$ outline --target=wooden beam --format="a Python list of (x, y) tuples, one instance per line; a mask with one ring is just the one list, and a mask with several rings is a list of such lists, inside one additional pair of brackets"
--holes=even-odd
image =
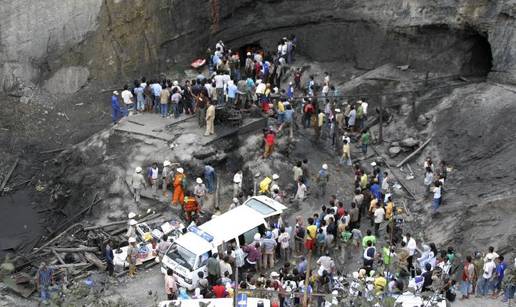
[(51, 250), (53, 250), (57, 252), (63, 252), (67, 253), (67, 252), (71, 253), (76, 252), (94, 252), (99, 251), (99, 248), (95, 247), (85, 246), (81, 246), (79, 247), (52, 247)]
[(4, 189), (9, 180), (13, 173), (19, 162), (19, 157), (17, 157), (15, 161), (11, 167), (7, 174), (4, 178), (2, 183), (0, 187), (0, 195), (3, 194)]
[(401, 167), (401, 166), (412, 158), (417, 154), (431, 141), (432, 137), (431, 137), (428, 139), (420, 146), (413, 152), (403, 160), (395, 166), (398, 168)]

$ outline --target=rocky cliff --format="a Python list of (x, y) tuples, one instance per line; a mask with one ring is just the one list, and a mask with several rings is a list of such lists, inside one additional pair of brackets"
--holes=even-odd
[(4, 2), (0, 9), (0, 84), (3, 91), (15, 90), (20, 84), (42, 86), (53, 93), (68, 93), (77, 90), (89, 80), (102, 80), (131, 79), (144, 73), (153, 74), (171, 69), (176, 63), (184, 64), (203, 52), (208, 43), (220, 38), (235, 46), (256, 42), (268, 47), (273, 47), (275, 40), (287, 34), (294, 33), (299, 37), (301, 51), (317, 60), (339, 60), (351, 62), (359, 68), (368, 69), (390, 62), (409, 64), (421, 70), (462, 74), (489, 74), (491, 79), (499, 82), (516, 83), (516, 51), (513, 47), (516, 37), (515, 31), (515, 0), (494, 1), (443, 0), (437, 1), (413, 0), (330, 1), (324, 0), (271, 0), (261, 1), (197, 0), (187, 1), (165, 0), (148, 1), (138, 0), (85, 0), (49, 1), (20, 0)]

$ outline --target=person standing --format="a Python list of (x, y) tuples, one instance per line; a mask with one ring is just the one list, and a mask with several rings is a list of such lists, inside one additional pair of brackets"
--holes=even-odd
[(183, 168), (177, 168), (176, 170), (176, 174), (174, 178), (173, 185), (174, 190), (173, 195), (172, 204), (175, 205), (183, 205), (184, 201), (184, 193), (186, 186), (186, 180)]
[(502, 302), (508, 302), (508, 301), (513, 299), (516, 288), (516, 259), (515, 257), (513, 267), (506, 272), (506, 277), (504, 281), (504, 296), (502, 300)]
[(323, 164), (317, 175), (316, 180), (318, 188), (318, 196), (325, 196), (326, 192), (327, 185), (329, 181), (328, 165), (327, 164)]
[(36, 274), (35, 281), (36, 287), (40, 292), (40, 298), (43, 304), (49, 304), (48, 300), (50, 299), (49, 289), (54, 283), (54, 273), (53, 269), (49, 268), (45, 262), (42, 262)]
[(140, 85), (138, 81), (139, 80), (135, 80), (135, 87), (133, 90), (135, 96), (136, 94), (136, 110), (139, 111), (143, 111), (144, 109), (145, 103), (144, 92), (144, 88), (141, 83)]
[(215, 107), (213, 103), (209, 103), (209, 105), (206, 111), (206, 118), (205, 116), (206, 122), (206, 127), (205, 136), (212, 135), (215, 133), (214, 130), (215, 111)]
[(178, 118), (180, 114), (180, 104), (182, 97), (182, 96), (178, 87), (174, 87), (172, 91), (171, 101), (175, 118)]
[(152, 166), (148, 168), (147, 173), (148, 180), (152, 190), (153, 196), (156, 196), (158, 187), (158, 178), (159, 170), (157, 162), (153, 162)]
[(199, 205), (197, 202), (196, 198), (192, 194), (191, 192), (187, 190), (185, 194), (187, 195), (184, 197), (183, 206), (183, 210), (186, 216), (186, 220), (188, 224), (189, 223), (193, 220), (193, 216), (198, 214), (199, 212)]
[(272, 232), (268, 231), (267, 232), (265, 238), (262, 240), (261, 245), (263, 248), (263, 268), (266, 269), (272, 269), (274, 266), (275, 250), (277, 245), (276, 241), (272, 237)]
[(141, 193), (142, 189), (146, 188), (146, 184), (144, 176), (142, 174), (142, 168), (140, 167), (136, 167), (135, 172), (132, 177), (131, 184), (131, 186), (133, 190), (133, 196), (136, 203), (139, 204), (140, 202)]
[(353, 165), (352, 164), (351, 158), (350, 155), (350, 145), (346, 139), (344, 141), (343, 139), (342, 155), (340, 161), (341, 164), (344, 164), (344, 162), (349, 166)]
[(442, 201), (442, 193), (441, 182), (439, 181), (435, 181), (434, 183), (432, 205), (432, 213), (435, 214), (440, 206)]
[(168, 105), (170, 97), (170, 91), (168, 87), (166, 87), (162, 89), (160, 93), (160, 115), (162, 118), (166, 118), (168, 115)]
[(167, 272), (167, 273), (164, 278), (165, 280), (165, 292), (167, 295), (167, 299), (170, 300), (175, 300), (177, 297), (177, 285), (175, 277), (173, 275), (173, 270), (169, 268), (168, 267)]
[(124, 89), (121, 94), (121, 96), (127, 110), (129, 111), (134, 109), (134, 97), (130, 90), (129, 89), (128, 84), (124, 85)]
[(209, 257), (206, 263), (206, 266), (208, 275), (207, 279), (208, 279), (210, 285), (215, 285), (217, 281), (221, 276), (219, 260), (218, 262), (217, 257), (217, 253), (213, 253), (211, 257)]
[(106, 271), (108, 272), (109, 276), (113, 276), (114, 270), (114, 265), (113, 261), (114, 255), (111, 245), (112, 243), (110, 239), (108, 239), (105, 246), (105, 250), (104, 254), (106, 259), (106, 265), (107, 263)]
[(472, 257), (468, 255), (464, 263), (462, 275), (462, 282), (461, 287), (462, 299), (468, 299), (470, 294), (473, 281), (475, 273), (475, 268), (472, 262)]
[(406, 243), (406, 247), (409, 255), (407, 259), (407, 267), (410, 272), (411, 272), (411, 276), (414, 277), (415, 276), (415, 272), (413, 264), (414, 256), (417, 248), (417, 244), (415, 239), (412, 237), (410, 233), (407, 233), (406, 236), (403, 241)]
[(295, 166), (294, 166), (292, 170), (293, 172), (293, 179), (294, 183), (297, 183), (299, 179), (302, 179), (303, 175), (302, 162), (300, 161), (298, 161)]
[(483, 267), (482, 275), (478, 283), (477, 295), (482, 296), (483, 296), (487, 295), (494, 276), (496, 271), (496, 265), (494, 261), (494, 257), (490, 255), (487, 256), (487, 260), (485, 263)]
[(375, 234), (378, 238), (379, 236), (379, 229), (381, 225), (384, 220), (385, 216), (385, 211), (383, 207), (381, 206), (380, 202), (377, 202), (376, 205), (376, 209), (374, 212), (374, 226)]
[(136, 245), (136, 240), (133, 236), (128, 239), (129, 245), (127, 252), (127, 261), (129, 264), (129, 270), (128, 274), (131, 278), (135, 276), (136, 274), (136, 266), (138, 251), (138, 249)]
[(367, 155), (368, 147), (369, 143), (370, 145), (370, 134), (368, 129), (366, 129), (362, 132), (361, 137), (361, 142), (362, 152), (365, 157)]
[(274, 148), (276, 136), (276, 134), (272, 129), (268, 129), (265, 133), (264, 137), (265, 145), (263, 157), (265, 159), (267, 159), (272, 155)]
[(227, 91), (228, 103), (231, 107), (235, 106), (237, 91), (237, 87), (232, 80), (229, 80), (227, 86)]
[(163, 164), (162, 177), (162, 188), (163, 196), (166, 197), (167, 195), (167, 191), (169, 184), (170, 186), (172, 176), (173, 174), (171, 167), (171, 162), (167, 160), (165, 160)]
[(118, 122), (123, 115), (123, 114), (120, 107), (118, 99), (118, 95), (119, 95), (118, 91), (113, 91), (113, 94), (111, 98), (112, 118), (112, 123), (114, 124), (118, 123)]
[(206, 196), (207, 189), (201, 178), (197, 178), (196, 180), (196, 184), (194, 188), (194, 194), (200, 206), (203, 207), (204, 203), (204, 199)]
[(242, 191), (242, 185), (243, 175), (242, 170), (238, 170), (235, 174), (233, 178), (233, 198), (235, 198), (239, 197), (239, 196)]
[(291, 239), (289, 233), (282, 227), (280, 230), (280, 234), (278, 237), (278, 241), (280, 245), (280, 252), (281, 258), (286, 262), (290, 261), (289, 260), (290, 242)]
[(206, 164), (204, 167), (204, 178), (206, 182), (207, 192), (209, 193), (213, 193), (215, 190), (215, 182), (216, 176), (214, 168), (209, 164)]
[(160, 96), (162, 88), (159, 82), (155, 80), (153, 80), (151, 86), (153, 98), (153, 111), (157, 113), (159, 108), (160, 102)]

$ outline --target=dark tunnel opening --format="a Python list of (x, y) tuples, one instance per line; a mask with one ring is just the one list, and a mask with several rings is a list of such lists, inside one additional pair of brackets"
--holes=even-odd
[(471, 42), (471, 46), (467, 54), (469, 56), (469, 60), (465, 61), (461, 69), (461, 73), (464, 75), (475, 76), (486, 76), (491, 71), (493, 58), (492, 56), (491, 47), (487, 37), (477, 33), (476, 33), (467, 38)]

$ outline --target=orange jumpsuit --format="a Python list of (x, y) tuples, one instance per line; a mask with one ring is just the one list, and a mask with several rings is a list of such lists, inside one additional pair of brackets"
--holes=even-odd
[(193, 196), (188, 196), (190, 197), (185, 197), (184, 200), (183, 209), (186, 215), (186, 219), (188, 222), (192, 220), (192, 213), (197, 213), (199, 210), (199, 206), (197, 201), (195, 197)]
[(184, 174), (178, 173), (177, 173), (174, 178), (173, 185), (174, 191), (172, 200), (172, 204), (178, 204), (183, 205), (184, 201), (184, 197), (183, 180), (185, 176)]

